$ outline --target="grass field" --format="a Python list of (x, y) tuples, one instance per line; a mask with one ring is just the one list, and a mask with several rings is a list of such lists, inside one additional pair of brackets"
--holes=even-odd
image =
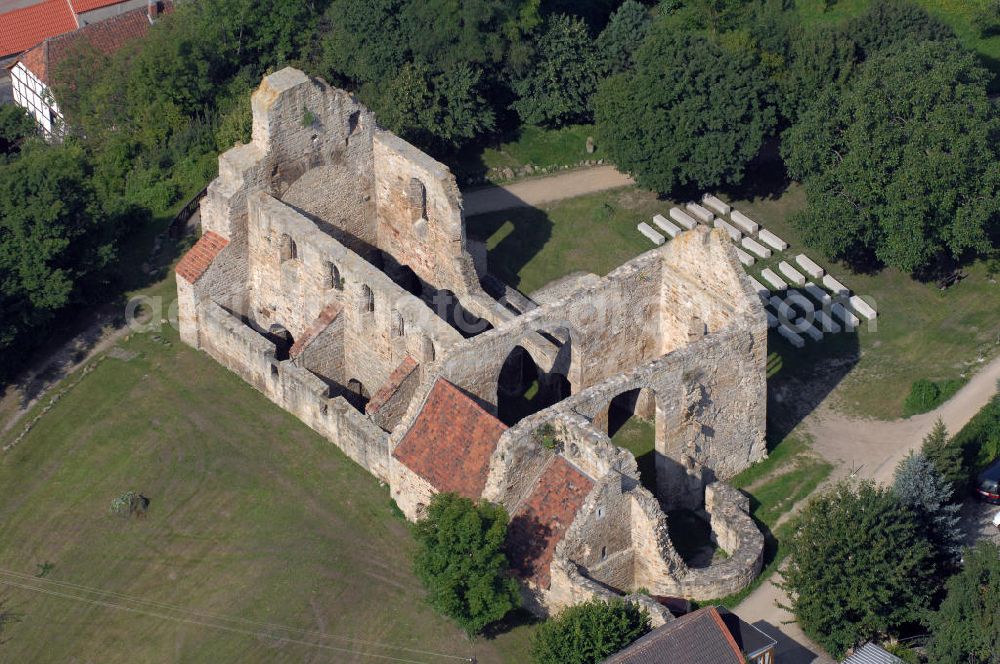
[[(412, 544), (406, 523), (392, 511), (387, 489), (330, 444), (200, 352), (187, 348), (169, 328), (157, 342), (152, 334), (134, 334), (120, 346), (126, 360), (107, 357), (43, 417), (22, 443), (0, 457), (0, 569), (33, 575), (47, 562), (52, 570), (31, 585), (69, 583), (121, 594), (113, 596), (61, 586), (44, 587), (88, 601), (41, 594), (0, 584), (0, 596), (22, 619), (5, 627), (1, 661), (188, 662), (373, 662), (378, 654), (418, 662), (455, 661), (398, 648), (479, 658), (480, 662), (524, 662), (530, 627), (519, 627), (492, 640), (471, 641), (421, 600), (422, 589), (409, 567)], [(130, 488), (152, 499), (148, 519), (129, 520), (109, 514), (110, 501)], [(172, 300), (172, 278), (153, 292)], [(123, 605), (132, 610), (96, 605), (94, 600)], [(207, 614), (236, 618), (244, 622), (210, 619)], [(359, 641), (391, 644), (396, 649), (364, 644)]]
[[(944, 292), (890, 268), (875, 274), (857, 274), (828, 260), (822, 253), (805, 247), (787, 218), (805, 205), (804, 190), (795, 184), (783, 191), (754, 197), (724, 196), (737, 207), (790, 242), (790, 250), (750, 268), (757, 276), (763, 266), (773, 266), (803, 251), (822, 264), (855, 292), (874, 298), (880, 315), (874, 329), (863, 328), (855, 335), (834, 335), (798, 351), (772, 334), (772, 350), (780, 354), (779, 369), (808, 379), (820, 362), (851, 365), (836, 390), (838, 406), (852, 413), (884, 419), (900, 417), (905, 397), (915, 379), (945, 380), (963, 377), (1000, 348), (1000, 286), (991, 282), (982, 263), (968, 267), (968, 278)], [(528, 294), (551, 280), (581, 269), (602, 275), (653, 246), (634, 229), (657, 212), (665, 214), (673, 203), (656, 199), (656, 195), (633, 187), (573, 198), (537, 209), (518, 209), (470, 218), (469, 234), (487, 240), (491, 271)]]
[(451, 165), (460, 179), (464, 176), (485, 174), (487, 170), (509, 168), (515, 171), (529, 164), (536, 169), (548, 169), (576, 165), (585, 160), (598, 160), (606, 157), (597, 143), (593, 153), (586, 153), (587, 138), (595, 135), (594, 125), (572, 125), (556, 129), (548, 129), (524, 124), (516, 130), (516, 134), (509, 137), (493, 146), (485, 147), (477, 146), (469, 149), (456, 157)]

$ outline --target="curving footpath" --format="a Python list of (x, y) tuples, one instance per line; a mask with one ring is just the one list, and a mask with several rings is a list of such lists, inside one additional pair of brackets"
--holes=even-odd
[(627, 186), (635, 183), (632, 178), (617, 171), (614, 166), (606, 165), (580, 169), (558, 174), (529, 179), (502, 186), (490, 186), (462, 192), (465, 217), (519, 207), (530, 207), (587, 194)]
[[(828, 482), (835, 482), (850, 475), (882, 482), (890, 481), (896, 466), (910, 451), (918, 449), (937, 419), (941, 418), (952, 435), (960, 429), (997, 393), (1000, 379), (1000, 356), (978, 371), (954, 397), (931, 412), (905, 419), (883, 421), (855, 418), (836, 412), (825, 403), (804, 421), (805, 429), (813, 438), (812, 449), (834, 464), (834, 470)], [(788, 602), (787, 595), (774, 584), (779, 575), (775, 574), (734, 609), (742, 619), (760, 627), (779, 641), (776, 659), (784, 664), (828, 663), (833, 661), (805, 636), (790, 613), (777, 604)], [(806, 502), (808, 498), (795, 505), (793, 512)]]

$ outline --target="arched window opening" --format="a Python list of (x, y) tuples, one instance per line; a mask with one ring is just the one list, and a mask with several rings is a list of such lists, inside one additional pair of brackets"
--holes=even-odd
[(655, 398), (650, 390), (637, 388), (622, 393), (613, 398), (608, 405), (606, 417), (606, 431), (614, 444), (631, 452), (635, 457), (638, 464), (640, 479), (645, 487), (655, 494), (657, 493), (655, 447)]
[(296, 244), (289, 234), (284, 234), (281, 236), (280, 249), (280, 257), (282, 263), (288, 260), (297, 258), (297, 248)]
[(416, 177), (410, 179), (408, 187), (408, 198), (412, 214), (412, 221), (416, 221), (427, 218), (426, 203), (426, 190), (425, 185)]
[(359, 310), (363, 313), (371, 313), (375, 311), (375, 302), (373, 293), (371, 289), (368, 285), (363, 285), (360, 295), (359, 302)]
[(560, 373), (547, 373), (540, 370), (528, 352), (521, 346), (516, 346), (509, 354), (500, 370), (497, 385), (497, 410), (499, 419), (510, 427), (521, 420), (548, 407), (569, 396), (571, 391), (569, 382), (566, 376)]
[(333, 262), (326, 262), (326, 272), (324, 276), (324, 288), (334, 288), (338, 290), (343, 290), (343, 281), (338, 268)]

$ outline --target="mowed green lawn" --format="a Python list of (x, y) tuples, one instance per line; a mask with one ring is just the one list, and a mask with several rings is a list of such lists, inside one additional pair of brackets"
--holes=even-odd
[[(403, 519), (392, 511), (387, 489), (326, 441), (203, 354), (180, 343), (174, 330), (167, 329), (158, 343), (151, 334), (134, 335), (120, 347), (138, 355), (127, 361), (108, 357), (47, 413), (21, 444), (0, 456), (0, 569), (33, 576), (45, 562), (54, 565), (44, 579), (25, 583), (0, 571), (0, 581), (11, 580), (82, 600), (38, 593), (0, 583), (0, 598), (22, 619), (3, 628), (0, 662), (306, 662), (459, 661), (417, 651), (478, 658), (479, 662), (524, 662), (531, 627), (519, 627), (492, 640), (470, 640), (422, 601), (423, 589), (410, 570), (413, 542)], [(147, 519), (126, 519), (109, 514), (110, 501), (130, 488), (152, 499)], [(63, 582), (120, 594), (109, 595), (53, 584)], [(156, 290), (170, 299), (174, 283), (171, 278)], [(93, 601), (125, 606), (113, 609)]]
[[(875, 274), (854, 274), (846, 267), (832, 263), (822, 253), (805, 246), (787, 218), (806, 204), (803, 188), (794, 184), (780, 194), (739, 200), (721, 193), (726, 200), (790, 242), (791, 248), (766, 263), (770, 266), (804, 251), (856, 292), (874, 298), (879, 314), (876, 327), (863, 326), (856, 336), (838, 335), (796, 350), (772, 334), (772, 349), (782, 357), (777, 366), (809, 380), (818, 367), (852, 365), (835, 392), (836, 404), (849, 412), (884, 419), (899, 417), (912, 382), (920, 378), (935, 380), (955, 378), (970, 372), (997, 352), (1000, 341), (1000, 286), (990, 280), (982, 263), (967, 267), (968, 278), (943, 292), (932, 283), (920, 283), (895, 270), (883, 270)], [(517, 209), (469, 218), (469, 234), (487, 241), (490, 270), (506, 281), (529, 294), (549, 281), (581, 269), (601, 275), (654, 246), (636, 230), (636, 224), (658, 213), (666, 215), (673, 203), (634, 187), (569, 199), (537, 209)], [(758, 275), (761, 264), (750, 269)]]

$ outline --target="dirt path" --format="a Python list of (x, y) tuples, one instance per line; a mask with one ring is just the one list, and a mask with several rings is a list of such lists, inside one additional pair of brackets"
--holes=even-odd
[(576, 170), (556, 175), (530, 179), (503, 186), (492, 186), (463, 192), (464, 208), (465, 215), (469, 216), (513, 208), (535, 206), (559, 200), (634, 184), (630, 177), (619, 172), (611, 165)]
[[(890, 482), (896, 464), (912, 450), (918, 449), (939, 416), (952, 434), (956, 433), (997, 393), (1000, 376), (1000, 358), (996, 358), (984, 367), (950, 400), (933, 411), (906, 419), (887, 421), (857, 419), (834, 411), (826, 402), (804, 422), (804, 428), (813, 438), (812, 449), (835, 465), (828, 483), (853, 475), (881, 482)], [(779, 640), (777, 660), (785, 664), (829, 663), (833, 661), (805, 636), (790, 613), (776, 604), (788, 602), (784, 592), (774, 584), (777, 573), (736, 607), (736, 612), (745, 620), (757, 625)], [(804, 505), (804, 499), (793, 508), (793, 513)]]
[(850, 474), (882, 482), (889, 481), (898, 462), (912, 450), (918, 449), (938, 418), (942, 419), (951, 434), (955, 434), (997, 393), (1000, 376), (1000, 356), (980, 369), (956, 395), (933, 411), (906, 419), (886, 421), (856, 419), (836, 412), (825, 404), (806, 420), (806, 430), (813, 438), (813, 450), (835, 465), (832, 480), (840, 479)]

